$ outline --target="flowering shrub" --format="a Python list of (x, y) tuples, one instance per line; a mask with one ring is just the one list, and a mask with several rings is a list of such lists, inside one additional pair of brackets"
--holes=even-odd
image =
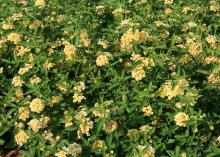
[(219, 0), (124, 0), (120, 1), (110, 0), (89, 1), (85, 0), (3, 0), (1, 4), (0, 45), (0, 155), (18, 148), (20, 155), (24, 157), (47, 157), (51, 156), (62, 157), (70, 156), (143, 157), (165, 156), (178, 157), (220, 156), (220, 51)]

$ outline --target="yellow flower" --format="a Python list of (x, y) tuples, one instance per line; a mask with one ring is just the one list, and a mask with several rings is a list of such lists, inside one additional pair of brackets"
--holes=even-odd
[(69, 154), (75, 157), (76, 156), (81, 153), (82, 149), (82, 147), (78, 144), (76, 143), (72, 143), (74, 144), (70, 144), (66, 149), (67, 154)]
[(30, 113), (29, 108), (25, 107), (19, 107), (19, 109), (18, 109), (20, 116), (19, 114), (19, 119), (23, 120), (24, 122), (28, 117), (29, 119), (29, 115)]
[(141, 111), (143, 111), (145, 116), (148, 116), (153, 115), (153, 110), (151, 106), (146, 106), (148, 107), (143, 107), (143, 110)]
[(3, 67), (0, 67), (0, 74), (4, 73), (3, 72)]
[(187, 115), (187, 114), (183, 112), (179, 112), (179, 113), (175, 115), (174, 119), (177, 125), (180, 126), (186, 126), (186, 124), (185, 124), (189, 119), (189, 115)]
[(21, 80), (20, 76), (16, 76), (12, 79), (12, 83), (15, 87), (20, 86), (21, 87), (24, 82), (25, 81)]
[(145, 79), (145, 72), (143, 68), (138, 66), (138, 67), (135, 68), (132, 72), (132, 77), (137, 81), (139, 81), (143, 79), (144, 77)]
[(68, 60), (66, 61), (71, 60), (73, 59), (73, 57), (74, 53), (75, 55), (76, 47), (74, 45), (68, 44), (66, 46), (65, 44), (64, 50), (65, 56), (65, 60)]
[(22, 46), (16, 46), (14, 50), (14, 54), (17, 56), (21, 57), (26, 53), (30, 51), (30, 49), (28, 48), (26, 48)]
[(84, 96), (76, 94), (74, 94), (73, 99), (74, 104), (76, 102), (80, 103), (83, 99), (86, 99)]
[(29, 136), (22, 130), (20, 130), (15, 136), (15, 140), (18, 145), (21, 146), (25, 143), (26, 143), (29, 138)]
[(87, 47), (91, 44), (91, 39), (89, 39), (89, 37), (86, 31), (87, 30), (81, 30), (80, 33), (80, 39), (82, 46)]
[(40, 128), (42, 128), (42, 124), (41, 121), (40, 121), (37, 119), (33, 119), (28, 122), (29, 127), (34, 131), (32, 132), (36, 132), (35, 133), (39, 131)]
[(83, 82), (79, 82), (79, 85), (75, 86), (74, 89), (75, 90), (79, 92), (83, 91), (85, 88), (85, 83)]
[(21, 40), (21, 36), (19, 34), (15, 33), (10, 33), (7, 37), (8, 40), (12, 42), (14, 42), (14, 44), (16, 44), (20, 42)]
[(47, 59), (46, 61), (43, 65), (43, 67), (47, 69), (48, 70), (49, 70), (53, 67), (53, 63), (50, 63)]
[(67, 155), (66, 151), (62, 150), (61, 150), (54, 155), (57, 157), (66, 157)]
[(35, 4), (37, 7), (41, 7), (45, 6), (45, 0), (35, 0)]
[(14, 25), (10, 24), (5, 24), (5, 22), (2, 26), (2, 29), (7, 30), (9, 30), (14, 29)]
[(96, 141), (92, 143), (92, 147), (95, 148), (102, 149), (104, 142), (105, 141), (99, 140)]
[(172, 4), (173, 2), (173, 0), (164, 0), (164, 4)]
[(88, 137), (90, 135), (89, 131), (93, 128), (93, 121), (90, 121), (89, 117), (88, 119), (87, 117), (86, 121), (82, 122), (81, 123), (79, 126), (78, 131), (77, 129), (77, 133), (79, 140), (82, 136), (82, 135), (86, 134)]
[(99, 55), (96, 60), (96, 64), (97, 66), (101, 66), (105, 65), (109, 63), (109, 60), (107, 56), (105, 55)]
[(37, 84), (38, 84), (42, 81), (41, 80), (39, 77), (35, 76), (34, 76), (29, 79), (29, 80), (32, 85)]
[(104, 124), (103, 128), (107, 133), (112, 132), (116, 130), (118, 126), (117, 122), (116, 122), (112, 120), (111, 121)]
[(35, 98), (35, 100), (34, 98), (30, 104), (30, 107), (32, 112), (37, 112), (38, 113), (42, 112), (45, 106), (44, 101), (39, 98)]

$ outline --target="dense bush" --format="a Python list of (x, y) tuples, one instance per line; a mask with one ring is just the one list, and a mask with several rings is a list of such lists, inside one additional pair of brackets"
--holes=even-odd
[(60, 157), (71, 156), (142, 157), (164, 156), (181, 157), (220, 156), (220, 54), (219, 35), (220, 31), (219, 0), (77, 0), (0, 0), (0, 28), (0, 142), (0, 155), (18, 148), (20, 156), (29, 157), (44, 157), (55, 156)]

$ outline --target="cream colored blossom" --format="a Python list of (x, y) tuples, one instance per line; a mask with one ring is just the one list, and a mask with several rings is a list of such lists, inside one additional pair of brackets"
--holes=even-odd
[(87, 120), (83, 122), (81, 122), (77, 131), (78, 138), (80, 139), (84, 134), (88, 136), (90, 135), (89, 131), (93, 128), (93, 121), (91, 121), (88, 117)]
[(85, 91), (85, 83), (83, 82), (79, 82), (79, 85), (75, 86), (74, 89), (75, 90), (79, 92), (83, 91), (84, 89)]
[(66, 82), (62, 82), (61, 84), (60, 82), (57, 86), (57, 87), (62, 93), (66, 93), (68, 89), (69, 84)]
[(142, 111), (143, 111), (145, 116), (148, 116), (153, 115), (153, 110), (151, 106), (146, 106), (148, 107), (143, 107)]
[(88, 35), (86, 31), (87, 30), (81, 30), (80, 33), (80, 41), (82, 45), (82, 46), (87, 47), (91, 44), (91, 40)]
[(220, 145), (220, 136), (218, 136), (217, 141)]
[(14, 78), (13, 76), (12, 83), (15, 87), (20, 86), (21, 87), (24, 82), (20, 77), (21, 76), (15, 76)]
[(39, 98), (36, 98), (32, 100), (30, 104), (30, 107), (32, 112), (37, 112), (38, 113), (42, 112), (45, 106), (44, 101), (43, 100)]
[(52, 103), (53, 104), (61, 102), (63, 98), (61, 97), (63, 96), (52, 96), (51, 104)]
[(69, 154), (75, 157), (79, 155), (82, 151), (82, 147), (78, 144), (76, 143), (72, 143), (74, 144), (70, 144), (66, 149), (67, 154)]
[(211, 47), (215, 47), (216, 45), (217, 40), (215, 36), (210, 35), (206, 37), (205, 40), (209, 43)]
[(37, 7), (41, 7), (45, 6), (45, 0), (35, 0), (35, 4)]
[(22, 130), (20, 130), (15, 136), (15, 140), (18, 145), (21, 146), (25, 143), (26, 143), (29, 138), (29, 136)]
[(40, 121), (37, 119), (33, 119), (28, 122), (29, 127), (34, 131), (32, 132), (36, 132), (35, 133), (39, 131), (39, 129), (43, 128), (42, 127), (42, 125), (41, 121)]
[(211, 4), (209, 8), (210, 10), (211, 11), (215, 12), (219, 11), (219, 7), (220, 8), (218, 4), (212, 4), (212, 6)]
[(65, 44), (64, 50), (65, 56), (65, 60), (68, 60), (66, 61), (71, 60), (73, 59), (73, 57), (74, 53), (75, 55), (76, 47), (74, 45), (68, 44), (66, 46)]
[(25, 54), (31, 51), (30, 50), (30, 49), (23, 46), (16, 46), (14, 50), (14, 54), (17, 56), (21, 57)]
[(27, 107), (19, 107), (18, 111), (19, 113), (19, 119), (23, 120), (24, 121), (29, 118), (30, 112), (29, 108)]
[(182, 104), (179, 102), (178, 101), (175, 105), (176, 108), (181, 109), (182, 108)]
[(173, 0), (164, 0), (164, 4), (172, 4), (173, 2)]
[(143, 157), (154, 157), (155, 155), (155, 149), (154, 148), (150, 146), (146, 152), (145, 150), (146, 146), (141, 145), (137, 145), (139, 146), (137, 147), (139, 151), (141, 151), (143, 153)]
[(48, 70), (49, 70), (55, 65), (47, 60), (46, 61), (43, 65), (43, 67), (47, 69)]
[(148, 40), (150, 36), (149, 36), (148, 32), (144, 31), (140, 31), (138, 30), (132, 31), (134, 30), (130, 29), (128, 31), (123, 34), (121, 38), (120, 43), (121, 50), (124, 50), (133, 51), (133, 42), (137, 42), (140, 43), (144, 42)]
[(165, 14), (170, 14), (174, 11), (170, 8), (166, 8), (164, 11)]
[(21, 36), (19, 34), (15, 33), (10, 33), (7, 37), (7, 39), (15, 44), (19, 43), (21, 40)]
[(195, 57), (195, 56), (199, 55), (202, 51), (202, 44), (201, 43), (194, 40), (195, 39), (190, 39), (190, 38), (186, 40), (186, 44), (189, 52), (191, 55)]
[(132, 74), (132, 78), (133, 78), (137, 81), (139, 81), (143, 79), (144, 77), (145, 79), (145, 72), (143, 68), (141, 67), (135, 67), (137, 68), (133, 69)]
[(101, 149), (103, 148), (104, 142), (103, 140), (98, 140), (92, 143), (92, 148), (96, 148)]
[(3, 67), (0, 67), (0, 74), (4, 73), (3, 72)]
[(2, 28), (2, 29), (6, 30), (10, 30), (14, 29), (14, 25), (10, 24), (3, 23)]
[(186, 13), (190, 11), (190, 7), (188, 6), (184, 6), (182, 12)]
[(118, 126), (117, 122), (116, 122), (112, 120), (110, 121), (105, 123), (103, 127), (103, 128), (107, 133), (112, 132), (116, 130)]
[(105, 50), (108, 46), (108, 42), (107, 41), (103, 39), (99, 39), (97, 43), (99, 45), (101, 45)]
[(30, 84), (34, 85), (35, 84), (39, 84), (41, 81), (41, 79), (35, 75), (29, 79), (30, 83)]
[(39, 119), (41, 123), (41, 128), (46, 128), (50, 120), (51, 119), (47, 116), (43, 116), (42, 114), (40, 119)]
[(59, 152), (55, 153), (55, 156), (58, 157), (66, 157), (67, 155), (66, 151), (64, 150), (60, 150)]
[(79, 103), (83, 100), (87, 98), (86, 97), (82, 95), (74, 94), (73, 99), (74, 104), (75, 102)]
[(177, 125), (182, 126), (186, 126), (186, 123), (189, 119), (189, 115), (187, 115), (187, 114), (183, 112), (180, 112), (176, 114), (174, 118), (175, 121)]
[(167, 97), (168, 99), (169, 100), (170, 100), (175, 97), (179, 95), (183, 95), (184, 93), (184, 89), (189, 86), (189, 85), (188, 81), (184, 79), (179, 79), (181, 80), (178, 80), (176, 85), (173, 89), (172, 83), (170, 82), (166, 82), (161, 86), (161, 90), (160, 97), (164, 98)]
[(88, 114), (85, 110), (86, 109), (82, 109), (82, 110), (78, 112), (75, 116), (75, 119), (81, 121), (85, 121), (86, 117)]
[(96, 60), (96, 64), (97, 66), (101, 66), (105, 65), (109, 63), (109, 60), (107, 56), (105, 55), (99, 55)]

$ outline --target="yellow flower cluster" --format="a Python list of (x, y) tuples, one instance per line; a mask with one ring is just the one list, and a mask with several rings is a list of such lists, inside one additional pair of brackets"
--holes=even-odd
[(172, 4), (173, 2), (173, 0), (164, 0), (164, 4)]
[(20, 77), (21, 76), (15, 76), (14, 78), (13, 76), (12, 83), (15, 87), (20, 86), (21, 87), (24, 82)]
[(187, 115), (187, 114), (183, 112), (180, 112), (176, 114), (174, 118), (174, 119), (176, 123), (176, 125), (180, 126), (184, 126), (185, 128), (186, 124), (186, 123), (189, 119), (189, 115)]
[(29, 79), (30, 84), (34, 85), (35, 84), (39, 84), (41, 81), (41, 79), (35, 75)]
[(101, 66), (105, 65), (109, 63), (109, 60), (107, 56), (105, 55), (99, 55), (96, 60), (96, 64), (97, 66)]
[(137, 81), (139, 81), (143, 79), (144, 77), (145, 79), (145, 72), (143, 68), (139, 66), (136, 67), (136, 68), (132, 70), (132, 78), (133, 78)]
[(73, 58), (74, 53), (75, 55), (76, 47), (75, 46), (70, 44), (66, 44), (64, 48), (65, 58), (65, 60), (69, 61), (67, 60), (72, 60)]
[(2, 29), (6, 30), (10, 30), (14, 29), (14, 25), (10, 24), (3, 23), (2, 28)]
[(29, 108), (27, 107), (19, 107), (19, 119), (20, 119), (24, 121), (29, 118), (30, 112)]
[(92, 143), (92, 148), (101, 149), (103, 148), (104, 142), (103, 140), (98, 140)]
[(105, 50), (108, 46), (108, 42), (107, 41), (103, 39), (99, 39), (97, 43), (99, 45), (101, 45)]
[(73, 101), (74, 103), (78, 102), (76, 103), (81, 103), (82, 100), (86, 99), (86, 97), (82, 95), (80, 95), (76, 93), (73, 95)]
[(20, 130), (15, 136), (15, 140), (18, 145), (21, 146), (25, 143), (26, 143), (29, 138), (29, 136), (22, 130)]
[(26, 63), (25, 63), (24, 67), (20, 68), (18, 72), (18, 74), (23, 75), (29, 71), (33, 66), (32, 64)]
[(195, 57), (195, 56), (199, 55), (202, 51), (202, 44), (199, 42), (195, 41), (195, 39), (187, 39), (186, 41), (186, 45), (190, 54)]
[(143, 152), (143, 157), (154, 157), (155, 155), (155, 149), (154, 148), (150, 146), (146, 152), (145, 150), (146, 146), (141, 145), (137, 145), (139, 146), (137, 147), (139, 151)]
[(38, 113), (42, 112), (45, 106), (45, 104), (43, 100), (39, 98), (36, 98), (32, 100), (30, 104), (30, 108), (32, 112), (37, 112)]
[(148, 33), (149, 32), (144, 31), (140, 31), (138, 30), (134, 31), (131, 29), (130, 29), (126, 32), (125, 32), (121, 38), (120, 45), (122, 50), (125, 50), (132, 51), (133, 49), (132, 43), (135, 42), (139, 42), (139, 43), (147, 41), (150, 37)]
[(85, 135), (90, 136), (89, 130), (90, 131), (93, 127), (93, 121), (92, 121), (88, 118), (86, 118), (83, 122), (82, 120), (77, 131), (77, 135), (79, 139), (85, 134)]
[(106, 122), (103, 127), (103, 129), (106, 130), (104, 131), (108, 133), (111, 132), (115, 131), (117, 129), (118, 125), (116, 121), (111, 120), (111, 121)]
[(146, 106), (148, 107), (143, 107), (142, 111), (143, 111), (145, 116), (148, 116), (153, 115), (153, 110), (151, 106)]
[(42, 127), (42, 124), (40, 120), (36, 119), (33, 119), (28, 122), (29, 127), (34, 131), (32, 132), (36, 132), (35, 133), (39, 131), (39, 129), (43, 128)]
[(25, 53), (30, 52), (30, 49), (28, 48), (23, 47), (25, 46), (16, 46), (14, 50), (14, 54), (17, 56), (22, 57)]
[(214, 84), (218, 84), (220, 82), (220, 78), (219, 74), (220, 70), (220, 66), (217, 66), (208, 77), (208, 82)]
[(72, 155), (74, 157), (78, 156), (81, 152), (82, 150), (81, 146), (79, 144), (75, 143), (68, 145), (68, 147), (64, 147), (55, 154), (56, 157), (66, 157), (68, 155)]
[(21, 36), (19, 34), (15, 33), (10, 33), (7, 37), (7, 39), (15, 44), (19, 43), (21, 40)]
[(216, 44), (217, 40), (215, 36), (210, 35), (204, 39), (209, 43), (212, 48), (216, 48)]
[(35, 4), (37, 7), (41, 7), (45, 6), (45, 0), (35, 0)]
[(91, 44), (91, 40), (88, 35), (86, 31), (87, 30), (81, 30), (80, 33), (80, 40), (83, 47), (87, 47)]
[(183, 95), (184, 93), (184, 89), (189, 86), (189, 85), (188, 81), (184, 79), (181, 79), (177, 81), (177, 84), (173, 89), (172, 84), (171, 82), (165, 82), (161, 87), (162, 90), (160, 94), (160, 97), (164, 98), (167, 97), (168, 99), (169, 100), (170, 100), (175, 97), (179, 95)]

